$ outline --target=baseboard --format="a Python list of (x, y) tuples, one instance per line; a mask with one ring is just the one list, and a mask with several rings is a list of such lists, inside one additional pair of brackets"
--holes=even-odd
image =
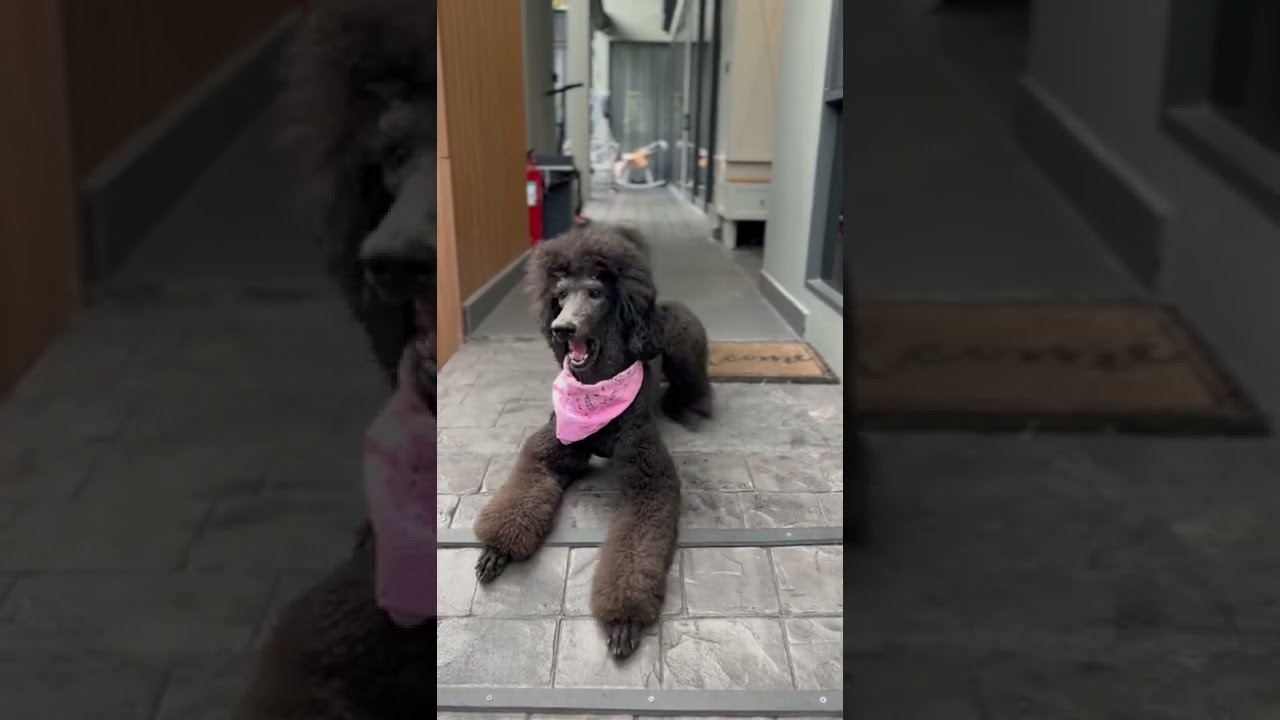
[(472, 335), (480, 325), (497, 307), (501, 302), (523, 279), (526, 264), (531, 252), (526, 250), (515, 260), (492, 278), (483, 286), (471, 295), (463, 304), (463, 329), (464, 337)]
[(80, 185), (84, 221), (85, 271), (88, 282), (97, 283), (118, 268), (157, 222), (184, 195), (209, 164), (246, 125), (261, 114), (278, 92), (278, 61), (298, 15), (292, 12), (213, 72), (125, 142), (98, 165)]
[(1020, 84), (1016, 108), (1015, 131), (1023, 148), (1057, 186), (1126, 267), (1147, 287), (1153, 287), (1160, 269), (1162, 246), (1170, 211), (1167, 204), (1101, 142), (1058, 100), (1032, 80), (1024, 78)]
[(759, 288), (766, 300), (780, 315), (787, 324), (801, 338), (805, 337), (808, 313), (800, 303), (775, 280), (771, 277), (767, 271), (761, 271), (759, 282)]

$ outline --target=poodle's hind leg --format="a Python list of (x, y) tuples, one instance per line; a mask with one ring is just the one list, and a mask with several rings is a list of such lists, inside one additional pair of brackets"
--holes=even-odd
[(525, 560), (532, 556), (550, 534), (556, 513), (566, 487), (587, 470), (591, 453), (583, 448), (563, 445), (555, 438), (554, 419), (530, 437), (523, 445), (512, 473), (479, 515), (475, 523), (474, 532), (484, 547), (476, 566), (477, 578), (483, 583), (490, 582), (501, 574), (512, 560)]
[(594, 577), (591, 604), (593, 613), (604, 629), (608, 651), (617, 659), (629, 658), (639, 646), (644, 631), (659, 619), (665, 593), (667, 576), (675, 553), (680, 503), (679, 483), (673, 460), (657, 438), (655, 434), (622, 453), (613, 465), (618, 468), (624, 494), (623, 504), (612, 524), (600, 551), (597, 570)]
[(705, 353), (665, 352), (662, 357), (662, 371), (668, 383), (661, 400), (662, 412), (675, 421), (691, 425), (690, 413), (705, 420), (713, 416), (712, 390)]

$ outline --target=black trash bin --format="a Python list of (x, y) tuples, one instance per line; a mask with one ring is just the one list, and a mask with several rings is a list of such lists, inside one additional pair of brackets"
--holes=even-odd
[(533, 159), (534, 166), (543, 173), (544, 185), (542, 238), (549, 239), (557, 237), (572, 228), (575, 216), (581, 212), (580, 187), (580, 175), (570, 156), (535, 155)]

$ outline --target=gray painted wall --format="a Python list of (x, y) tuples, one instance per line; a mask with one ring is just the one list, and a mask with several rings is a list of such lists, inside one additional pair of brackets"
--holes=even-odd
[(821, 130), (825, 112), (824, 87), (826, 82), (833, 6), (831, 0), (806, 0), (786, 2), (782, 36), (781, 66), (778, 85), (776, 151), (765, 244), (764, 273), (783, 291), (789, 295), (806, 313), (805, 340), (811, 344), (843, 380), (844, 319), (805, 287), (811, 246), (816, 232), (814, 206), (817, 189)]
[(1174, 141), (1158, 126), (1169, 6), (1168, 0), (1117, 1), (1111, 0), (1038, 0), (1032, 28), (1028, 77), (1062, 104), (1121, 163), (1173, 208), (1163, 246), (1163, 266), (1157, 281), (1157, 291), (1177, 305), (1216, 349), (1256, 400), (1273, 416), (1280, 413), (1280, 326), (1274, 318), (1280, 307), (1280, 227)]

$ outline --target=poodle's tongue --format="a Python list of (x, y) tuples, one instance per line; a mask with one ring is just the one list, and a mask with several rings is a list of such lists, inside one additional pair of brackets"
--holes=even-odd
[(586, 341), (579, 339), (573, 339), (569, 341), (569, 356), (572, 361), (576, 362), (580, 362), (586, 359), (588, 355), (588, 351)]

